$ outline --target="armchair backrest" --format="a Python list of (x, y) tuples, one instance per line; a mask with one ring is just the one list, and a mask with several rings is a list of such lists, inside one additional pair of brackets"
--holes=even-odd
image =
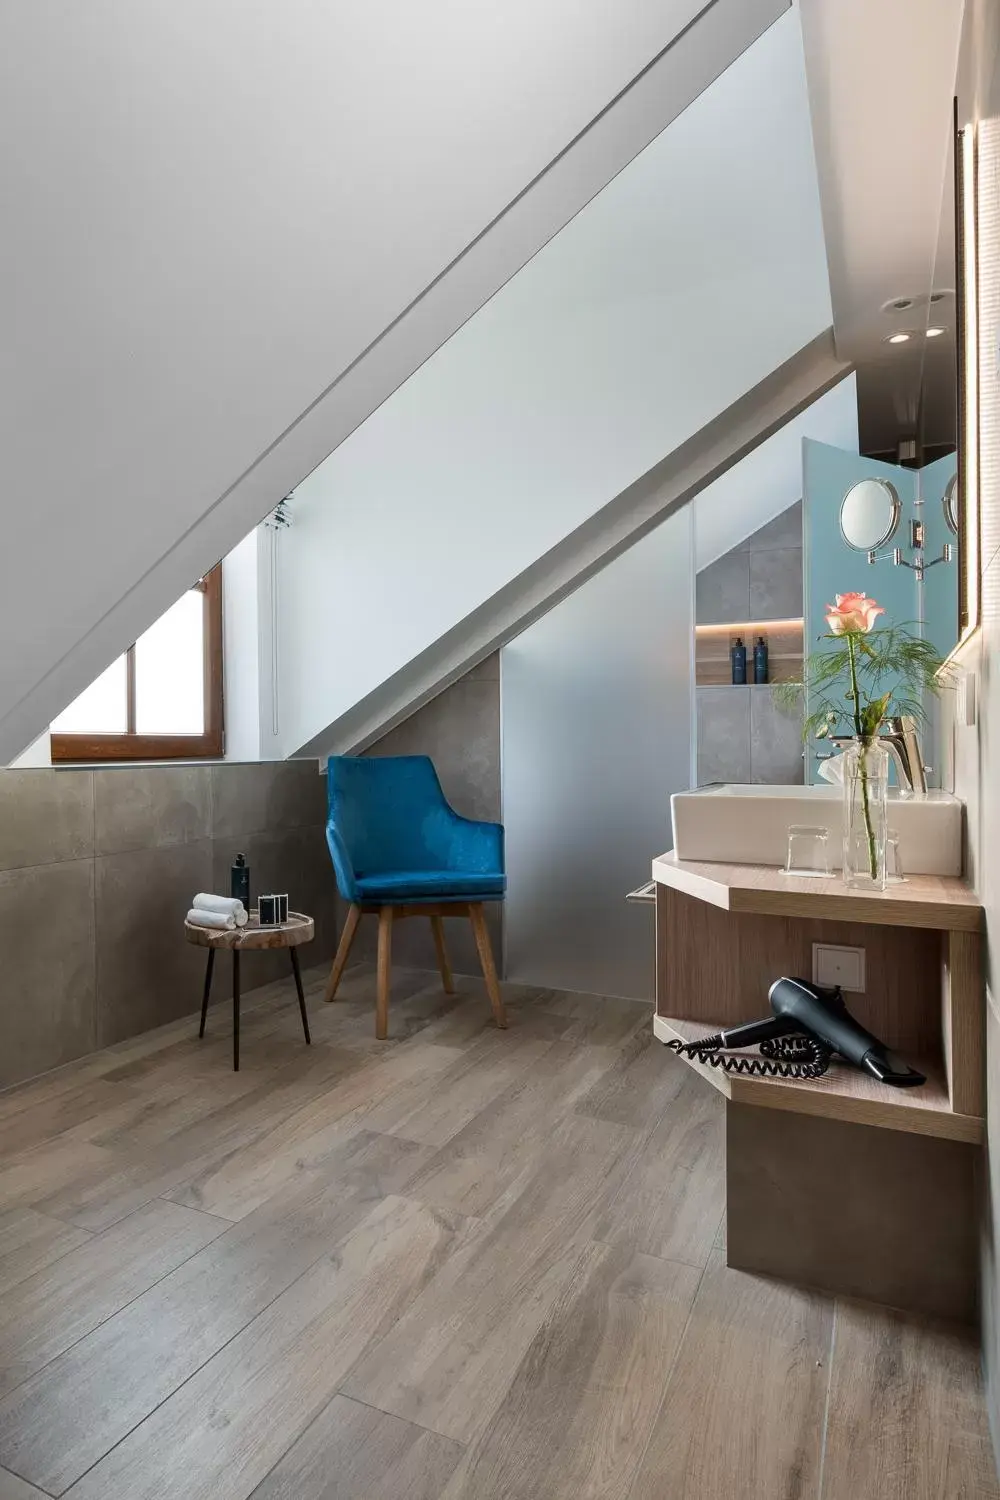
[(393, 869), (432, 869), (440, 866), (446, 841), (441, 835), (454, 816), (444, 795), (432, 760), (425, 756), (370, 758), (334, 756), (328, 762), (328, 835), (343, 895), (352, 895), (344, 886), (352, 881), (339, 867), (337, 845), (355, 877)]

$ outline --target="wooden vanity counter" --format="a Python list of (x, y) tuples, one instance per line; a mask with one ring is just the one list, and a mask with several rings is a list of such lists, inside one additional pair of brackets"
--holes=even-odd
[(983, 927), (983, 907), (962, 879), (916, 874), (882, 892), (865, 892), (848, 887), (838, 878), (810, 878), (787, 875), (783, 870), (763, 866), (681, 861), (671, 852), (654, 859), (651, 872), (658, 885), (663, 885), (727, 911), (794, 917), (821, 916), (869, 924), (977, 932)]
[(793, 877), (771, 867), (680, 861), (671, 852), (654, 859), (657, 962), (655, 1034), (661, 1041), (686, 1040), (768, 1014), (768, 988), (781, 974), (811, 979), (813, 942), (863, 947), (866, 955), (866, 992), (846, 995), (848, 1007), (860, 1023), (927, 1075), (927, 1085), (910, 1089), (891, 1088), (836, 1060), (819, 1080), (760, 1079), (730, 1075), (686, 1055), (682, 1061), (727, 1098), (727, 1178), (729, 1263), (924, 1311), (971, 1318), (975, 1303), (975, 1160), (983, 1137), (985, 993), (982, 968), (983, 906), (962, 880), (918, 875), (880, 892), (855, 891), (840, 880)]

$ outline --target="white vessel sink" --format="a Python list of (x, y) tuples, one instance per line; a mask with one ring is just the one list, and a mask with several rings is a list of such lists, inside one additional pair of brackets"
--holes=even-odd
[[(832, 869), (840, 867), (843, 830), (843, 791), (841, 787), (725, 784), (671, 796), (674, 850), (679, 859), (782, 867), (786, 863), (788, 828), (795, 823), (829, 828), (829, 857)], [(907, 797), (892, 788), (889, 793), (889, 827), (899, 833), (899, 850), (904, 873), (958, 876), (962, 873), (962, 803), (952, 795), (938, 791)]]

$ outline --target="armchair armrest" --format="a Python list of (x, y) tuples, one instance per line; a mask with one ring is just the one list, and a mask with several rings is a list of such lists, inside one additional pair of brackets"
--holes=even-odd
[(326, 837), (335, 872), (338, 889), (342, 898), (353, 903), (359, 899), (355, 871), (344, 839), (332, 821), (326, 826)]
[(447, 863), (449, 867), (466, 869), (480, 872), (503, 873), (505, 868), (504, 843), (504, 830), (502, 824), (464, 818), (449, 807), (449, 843)]

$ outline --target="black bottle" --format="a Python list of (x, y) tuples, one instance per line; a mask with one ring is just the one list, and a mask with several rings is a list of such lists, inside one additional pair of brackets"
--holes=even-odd
[(231, 896), (241, 901), (249, 914), (250, 908), (250, 870), (244, 854), (240, 853), (236, 857), (235, 862), (231, 870)]
[(768, 684), (768, 647), (764, 637), (760, 635), (755, 646), (753, 655), (754, 673), (754, 684)]
[(745, 685), (747, 680), (746, 674), (747, 662), (747, 651), (739, 635), (731, 649), (732, 683), (736, 685)]

